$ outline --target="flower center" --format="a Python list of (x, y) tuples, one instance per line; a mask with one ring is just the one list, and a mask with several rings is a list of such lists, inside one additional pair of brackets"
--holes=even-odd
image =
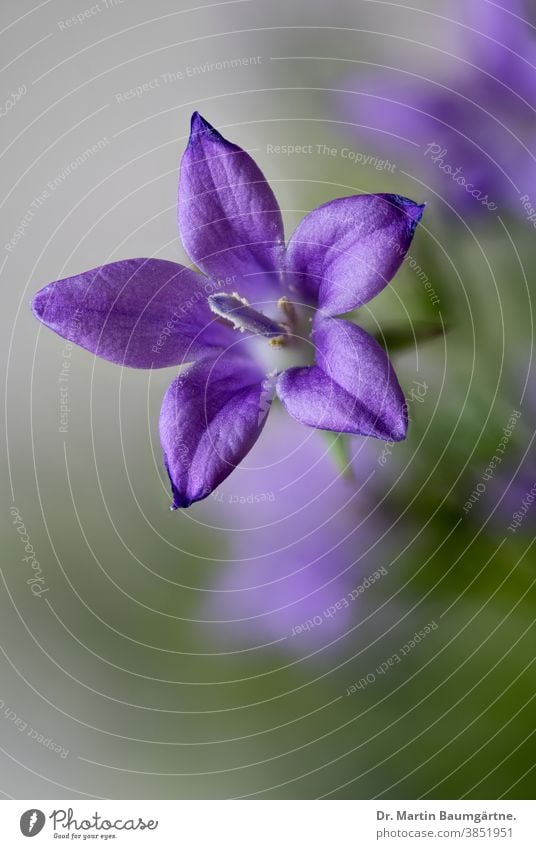
[(210, 309), (216, 315), (232, 323), (233, 327), (241, 332), (247, 332), (267, 338), (271, 344), (277, 347), (284, 345), (286, 340), (294, 331), (295, 319), (294, 306), (285, 298), (280, 298), (277, 304), (285, 320), (281, 322), (275, 321), (249, 305), (248, 301), (237, 293), (219, 293), (209, 296), (208, 301)]
[(270, 315), (252, 307), (246, 299), (236, 292), (214, 294), (208, 297), (208, 303), (211, 311), (222, 320), (230, 324), (241, 333), (247, 333), (247, 338), (243, 340), (249, 353), (257, 362), (267, 375), (273, 375), (293, 366), (310, 365), (314, 360), (314, 348), (310, 339), (310, 317), (303, 305), (296, 305), (284, 296), (275, 301), (263, 302)]

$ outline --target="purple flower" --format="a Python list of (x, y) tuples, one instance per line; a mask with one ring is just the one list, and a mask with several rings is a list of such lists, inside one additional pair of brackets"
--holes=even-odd
[[(475, 470), (473, 491), (465, 502), (464, 511), (476, 514), (479, 522), (491, 519), (490, 527), (502, 535), (506, 529), (511, 533), (533, 533), (536, 520), (536, 465), (533, 446), (536, 434), (534, 423), (536, 419), (536, 393), (533, 373), (531, 374), (529, 388), (525, 395), (522, 410), (513, 410), (505, 421), (496, 452), (483, 472), (481, 467)], [(516, 377), (512, 376), (512, 384), (516, 385)]]
[(536, 165), (533, 152), (536, 137), (534, 115), (536, 76), (536, 41), (524, 20), (522, 0), (509, 0), (507, 7), (487, 0), (460, 0), (452, 4), (444, 17), (423, 14), (425, 21), (448, 37), (448, 49), (437, 54), (443, 63), (436, 74), (430, 67), (428, 50), (426, 65), (416, 63), (412, 54), (407, 68), (384, 70), (351, 78), (341, 87), (355, 92), (343, 94), (340, 110), (346, 120), (351, 116), (376, 148), (399, 160), (402, 156), (410, 161), (418, 179), (426, 178), (448, 202), (465, 212), (495, 211), (502, 202), (522, 214), (519, 196), (536, 193)]
[[(249, 458), (213, 496), (218, 508), (217, 520), (231, 561), (221, 564), (216, 585), (212, 587), (202, 615), (210, 624), (210, 638), (229, 648), (236, 642), (249, 647), (262, 643), (278, 643), (280, 649), (299, 655), (328, 647), (343, 647), (341, 639), (359, 619), (362, 595), (374, 583), (385, 578), (393, 555), (388, 519), (369, 497), (369, 487), (357, 491), (351, 482), (338, 474), (319, 433), (305, 430), (278, 411)], [(356, 462), (365, 480), (377, 466), (377, 458), (364, 439), (360, 444), (355, 444)]]
[(115, 363), (142, 369), (194, 363), (175, 378), (164, 396), (160, 419), (160, 437), (173, 494), (173, 508), (186, 507), (210, 494), (249, 452), (262, 430), (275, 391), (292, 418), (312, 427), (397, 440), (405, 438), (407, 426), (404, 398), (391, 363), (382, 348), (363, 329), (335, 316), (365, 304), (386, 286), (397, 271), (409, 247), (424, 207), (398, 195), (361, 195), (333, 200), (305, 216), (285, 248), (281, 213), (272, 190), (252, 158), (194, 112), (189, 143), (181, 163), (178, 209), (179, 229), (184, 246), (202, 274), (178, 264), (158, 259), (132, 259), (112, 263), (46, 286), (33, 299), (34, 314), (56, 333)]

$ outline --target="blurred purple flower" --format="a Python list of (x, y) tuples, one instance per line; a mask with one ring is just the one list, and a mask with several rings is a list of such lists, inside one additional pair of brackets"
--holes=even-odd
[[(305, 431), (278, 411), (274, 414), (269, 432), (264, 434), (248, 460), (248, 467), (240, 466), (232, 478), (232, 491), (224, 487), (212, 496), (218, 503), (218, 524), (224, 524), (225, 541), (232, 561), (219, 570), (220, 582), (212, 589), (206, 611), (222, 644), (255, 644), (259, 641), (280, 642), (283, 649), (300, 654), (327, 646), (345, 633), (357, 619), (361, 596), (371, 584), (385, 576), (389, 565), (385, 544), (381, 539), (388, 525), (364, 491), (356, 492), (353, 484), (338, 474), (319, 432)], [(355, 445), (356, 461), (365, 480), (376, 463), (376, 458), (364, 441)]]
[(534, 107), (536, 84), (536, 39), (523, 18), (523, 2), (510, 0), (507, 7), (488, 0), (459, 0), (450, 6), (444, 18), (437, 16), (437, 25), (451, 33), (449, 51), (440, 57), (447, 60), (447, 68), (432, 78), (428, 65), (415, 71), (393, 69), (351, 78), (343, 87), (356, 92), (342, 94), (342, 113), (356, 122), (374, 146), (397, 158), (406, 157), (419, 177), (426, 171), (427, 179), (449, 203), (465, 212), (495, 211), (502, 202), (522, 214), (520, 195), (536, 196), (536, 164), (533, 150), (536, 139)]
[[(157, 259), (133, 259), (117, 262), (48, 285), (34, 297), (33, 311), (40, 320), (58, 334), (115, 363), (138, 368), (164, 367), (193, 361), (193, 365), (175, 378), (164, 397), (160, 419), (160, 437), (173, 495), (173, 508), (186, 507), (210, 494), (249, 452), (261, 433), (275, 390), (290, 416), (311, 427), (401, 441), (406, 435), (407, 423), (403, 394), (386, 353), (371, 336), (353, 323), (333, 317), (365, 304), (387, 285), (403, 261), (424, 207), (397, 195), (363, 195), (336, 199), (305, 216), (285, 248), (281, 211), (270, 187), (252, 158), (194, 112), (189, 143), (181, 163), (178, 208), (179, 228), (184, 246), (203, 275), (175, 263)], [(272, 360), (254, 348), (254, 338), (271, 342)], [(266, 371), (281, 361), (281, 349), (287, 349), (293, 367)], [(296, 363), (310, 362), (310, 320), (316, 364), (296, 368)]]
[(493, 529), (502, 534), (507, 529), (511, 533), (515, 533), (522, 528), (525, 533), (533, 533), (536, 520), (536, 463), (534, 457), (534, 442), (536, 435), (533, 424), (536, 420), (536, 392), (533, 388), (526, 393), (523, 412), (514, 409), (502, 432), (501, 438), (506, 444), (492, 459), (482, 475), (465, 506), (473, 508), (480, 522), (490, 518)]

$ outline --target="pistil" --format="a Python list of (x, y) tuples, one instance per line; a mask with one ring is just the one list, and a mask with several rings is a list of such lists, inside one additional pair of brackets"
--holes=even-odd
[(246, 299), (241, 297), (236, 293), (231, 294), (220, 293), (209, 296), (208, 301), (210, 309), (214, 314), (231, 322), (234, 328), (242, 332), (246, 331), (253, 334), (262, 336), (271, 340), (277, 345), (281, 345), (288, 331), (288, 327), (273, 320), (251, 307)]

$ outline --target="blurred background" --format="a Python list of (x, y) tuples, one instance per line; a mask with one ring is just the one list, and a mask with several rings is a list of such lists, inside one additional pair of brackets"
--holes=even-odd
[[(533, 4), (501, 0), (388, 2), (384, 0), (238, 0), (196, 4), (133, 0), (3, 0), (1, 13), (2, 247), (0, 251), (4, 418), (0, 652), (0, 794), (6, 798), (532, 798), (536, 784), (535, 695), (535, 380), (533, 362), (536, 200), (536, 33)], [(159, 405), (175, 369), (146, 372), (120, 369), (64, 342), (38, 324), (29, 311), (29, 299), (43, 284), (113, 260), (140, 255), (187, 261), (176, 230), (177, 170), (194, 108), (256, 158), (279, 198), (288, 236), (305, 212), (335, 197), (364, 192), (395, 192), (428, 204), (409, 256), (390, 287), (353, 317), (389, 349), (408, 402), (411, 424), (407, 441), (393, 446), (366, 439), (332, 439), (297, 425), (276, 408), (252, 453), (212, 496), (188, 510), (173, 513), (157, 433)]]

